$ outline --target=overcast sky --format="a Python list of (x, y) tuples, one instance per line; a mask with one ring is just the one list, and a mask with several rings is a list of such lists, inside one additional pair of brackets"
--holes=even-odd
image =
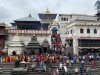
[(13, 20), (28, 16), (29, 13), (31, 13), (34, 18), (38, 19), (38, 13), (44, 12), (47, 8), (48, 6), (48, 9), (52, 12), (56, 13), (60, 14), (58, 13), (67, 14), (75, 14), (73, 13), (78, 14), (87, 14), (92, 15), (96, 14), (96, 9), (95, 11), (94, 5), (97, 0), (0, 0), (0, 22), (6, 22), (4, 23), (10, 24)]

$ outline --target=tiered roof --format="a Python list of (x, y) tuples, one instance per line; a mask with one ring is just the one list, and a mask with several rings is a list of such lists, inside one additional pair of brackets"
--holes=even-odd
[(33, 18), (31, 14), (30, 13), (27, 17), (21, 18), (13, 21), (40, 21), (38, 20), (34, 18)]
[(37, 40), (36, 36), (33, 36), (31, 39), (31, 40), (28, 44), (26, 48), (40, 48), (41, 47), (38, 41)]
[(49, 45), (48, 41), (49, 40), (45, 39), (42, 44), (42, 47), (48, 47)]

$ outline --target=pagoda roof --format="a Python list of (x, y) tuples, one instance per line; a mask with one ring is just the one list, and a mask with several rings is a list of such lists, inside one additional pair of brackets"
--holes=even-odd
[(49, 45), (48, 41), (49, 40), (45, 39), (42, 44), (42, 47), (48, 47)]
[(45, 12), (39, 14), (54, 14), (52, 13), (47, 9)]
[(40, 21), (36, 19), (31, 16), (31, 14), (29, 14), (29, 16), (22, 18), (14, 20), (15, 21)]
[(33, 36), (31, 39), (31, 40), (28, 44), (26, 48), (40, 48), (41, 47), (38, 41), (37, 40), (36, 36)]
[(47, 9), (46, 11), (42, 13), (38, 13), (40, 19), (42, 19), (46, 20), (44, 19), (49, 20), (47, 19), (51, 20), (55, 19), (57, 15), (58, 14), (52, 13)]
[(0, 26), (5, 27), (6, 27), (8, 26), (4, 23), (0, 23)]

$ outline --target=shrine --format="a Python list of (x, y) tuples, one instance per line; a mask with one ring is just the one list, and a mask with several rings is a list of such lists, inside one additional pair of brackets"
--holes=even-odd
[(18, 34), (14, 35), (14, 37), (12, 41), (10, 43), (9, 41), (8, 48), (8, 55), (13, 55), (13, 53), (14, 51), (16, 55), (21, 55), (24, 51), (25, 50), (24, 47), (25, 47), (24, 44), (20, 39), (20, 35), (17, 33)]
[(39, 43), (37, 40), (36, 36), (32, 36), (31, 40), (26, 47), (26, 53), (29, 54), (33, 55), (34, 54), (41, 54), (42, 53), (40, 44)]
[(42, 44), (42, 51), (43, 53), (47, 53), (49, 50), (50, 45), (49, 44), (47, 39), (45, 39)]

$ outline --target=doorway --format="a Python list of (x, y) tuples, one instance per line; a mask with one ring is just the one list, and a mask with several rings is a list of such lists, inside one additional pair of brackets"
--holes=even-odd
[(34, 51), (32, 49), (30, 52), (30, 55), (34, 55)]
[(47, 53), (47, 47), (44, 47), (43, 49), (44, 53)]

